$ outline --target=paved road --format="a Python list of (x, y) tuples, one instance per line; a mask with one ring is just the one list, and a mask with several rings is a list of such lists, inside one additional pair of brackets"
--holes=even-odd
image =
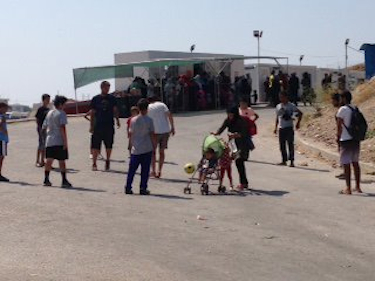
[[(182, 168), (185, 163), (200, 159), (200, 144), (205, 133), (217, 129), (224, 117), (223, 113), (203, 115), (185, 115), (177, 118), (177, 136), (171, 140), (164, 180), (152, 180), (150, 189), (154, 195), (150, 197), (127, 196), (122, 193), (128, 164), (124, 129), (116, 134), (115, 161), (112, 172), (90, 172), (88, 123), (80, 119), (70, 119), (69, 129), (71, 159), (68, 164), (71, 169), (69, 177), (77, 188), (65, 191), (57, 187), (60, 182), (59, 174), (52, 173), (52, 182), (57, 186), (50, 188), (42, 187), (43, 171), (34, 167), (36, 132), (32, 123), (10, 125), (12, 138), (4, 174), (15, 181), (10, 184), (0, 184), (0, 280), (224, 280), (278, 280), (282, 281), (301, 280), (374, 280), (375, 240), (375, 184), (366, 184), (363, 188), (370, 195), (347, 197), (336, 195), (343, 183), (336, 180), (330, 167), (299, 155), (296, 164), (307, 163), (308, 167), (288, 168), (273, 166), (280, 158), (275, 138), (272, 134), (273, 111), (268, 109), (259, 110), (261, 116), (260, 133), (256, 140), (257, 149), (251, 156), (253, 162), (247, 164), (252, 186), (257, 192), (237, 195), (201, 197), (196, 186), (192, 195), (183, 195), (186, 178)], [(197, 214), (206, 219), (197, 221)]]

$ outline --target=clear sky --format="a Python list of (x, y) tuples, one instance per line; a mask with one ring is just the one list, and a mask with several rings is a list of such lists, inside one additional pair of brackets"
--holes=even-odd
[[(257, 1), (253, 0), (192, 0), (188, 1), (166, 0), (104, 0), (1, 0), (0, 31), (0, 96), (9, 98), (14, 102), (30, 104), (37, 101), (42, 93), (49, 93), (55, 95), (57, 91), (70, 97), (74, 96), (72, 69), (78, 67), (112, 64), (114, 53), (145, 50), (161, 50), (188, 51), (191, 44), (196, 43), (196, 52), (229, 53), (234, 54), (257, 55), (257, 43), (251, 32), (255, 29), (264, 30), (264, 36), (261, 41), (261, 55), (289, 55), (291, 63), (297, 63), (300, 55), (305, 54), (304, 64), (333, 67), (345, 66), (344, 42), (346, 38), (350, 38), (352, 47), (358, 49), (362, 43), (375, 43), (373, 27), (373, 15), (375, 8), (375, 0), (342, 1), (324, 0), (307, 1), (295, 0), (282, 1), (278, 0)], [(363, 54), (350, 50), (348, 63), (353, 64), (363, 62)], [(93, 87), (80, 90), (80, 94), (88, 91), (93, 95)]]

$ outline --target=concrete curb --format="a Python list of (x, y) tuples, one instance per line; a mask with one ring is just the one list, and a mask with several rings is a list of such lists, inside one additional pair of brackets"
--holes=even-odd
[[(302, 135), (298, 134), (296, 139), (297, 145), (310, 152), (314, 154), (320, 155), (321, 157), (330, 161), (334, 161), (338, 163), (340, 162), (340, 157), (338, 153), (333, 152), (333, 151), (326, 148), (323, 148), (319, 146), (314, 144), (305, 138), (301, 137), (301, 136)], [(375, 165), (370, 163), (360, 162), (363, 172), (367, 174), (374, 174), (375, 172)]]

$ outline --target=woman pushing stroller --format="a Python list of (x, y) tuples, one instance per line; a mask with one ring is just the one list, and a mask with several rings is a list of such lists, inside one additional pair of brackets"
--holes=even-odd
[(245, 166), (245, 161), (247, 161), (249, 157), (250, 145), (249, 141), (250, 137), (249, 134), (248, 125), (245, 119), (240, 116), (238, 107), (234, 107), (227, 110), (227, 117), (224, 121), (222, 125), (217, 132), (213, 133), (215, 136), (220, 135), (227, 129), (229, 133), (229, 138), (234, 140), (237, 147), (239, 151), (235, 161), (237, 169), (239, 174), (240, 180), (240, 184), (237, 188), (241, 191), (245, 189), (249, 188), (248, 183)]

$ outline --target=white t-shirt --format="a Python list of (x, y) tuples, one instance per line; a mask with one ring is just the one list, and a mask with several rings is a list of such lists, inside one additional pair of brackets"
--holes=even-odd
[(164, 103), (160, 102), (155, 102), (151, 104), (150, 104), (148, 108), (148, 116), (152, 119), (154, 124), (155, 134), (163, 134), (170, 133), (171, 131), (170, 125), (168, 117), (169, 110), (167, 106)]
[(345, 125), (346, 126), (342, 125), (342, 133), (340, 139), (340, 141), (346, 141), (351, 140), (353, 139), (351, 135), (349, 133), (347, 129), (350, 125), (351, 123), (352, 113), (352, 109), (347, 106), (341, 106), (336, 116), (338, 118), (342, 119)]

